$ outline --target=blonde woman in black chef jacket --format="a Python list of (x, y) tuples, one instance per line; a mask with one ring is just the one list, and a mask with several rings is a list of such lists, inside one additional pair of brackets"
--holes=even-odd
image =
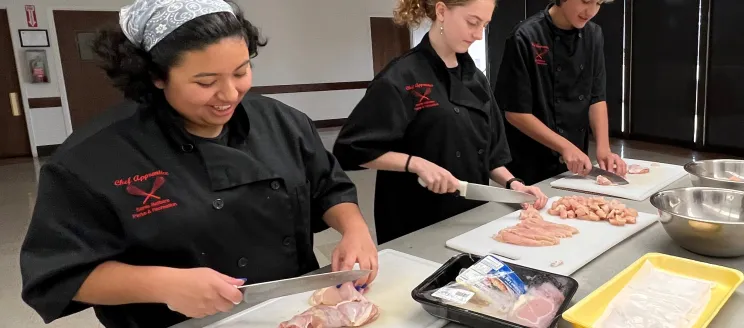
[[(503, 131), (503, 122), (485, 77), (478, 69), (467, 52), (470, 45), (481, 38), (495, 7), (494, 0), (404, 0), (399, 3), (394, 15), (397, 22), (414, 27), (427, 18), (432, 20), (431, 29), (414, 49), (395, 59), (375, 77), (363, 98), (350, 115), (334, 146), (334, 153), (345, 169), (378, 169), (375, 196), (375, 220), (378, 243), (383, 243), (468, 210), (484, 203), (455, 196), (459, 180), (480, 184), (489, 184), (489, 178), (506, 187), (539, 196), (534, 206), (542, 209), (547, 199), (538, 187), (526, 186), (503, 166), (510, 161), (510, 153)], [(422, 187), (417, 181), (419, 176), (428, 188)]]
[[(20, 256), (23, 284), (22, 297), (47, 323), (92, 306), (105, 327), (167, 327), (187, 319), (228, 311), (243, 298), (236, 286), (299, 276), (319, 268), (313, 252), (313, 233), (330, 226), (344, 235), (333, 254), (333, 270), (351, 269), (355, 263), (376, 273), (377, 251), (356, 203), (355, 187), (323, 145), (309, 117), (277, 100), (247, 93), (252, 80), (250, 59), (256, 56), (258, 48), (264, 44), (257, 31), (237, 10), (222, 0), (139, 0), (121, 11), (121, 29), (101, 33), (93, 46), (114, 84), (129, 98), (138, 102), (137, 108), (111, 113), (85, 129), (76, 131), (41, 169), (37, 203)], [(373, 281), (374, 273), (356, 282), (360, 287)]]
[(627, 165), (618, 155), (611, 152), (609, 142), (605, 81), (604, 43), (601, 28), (590, 20), (597, 14), (601, 5), (612, 1), (606, 0), (557, 0), (544, 10), (518, 24), (507, 39), (504, 48), (504, 54), (495, 85), (495, 96), (509, 123), (506, 127), (506, 134), (514, 160), (506, 166), (529, 183), (535, 183), (567, 171), (585, 175), (593, 166), (588, 156), (589, 132), (590, 127), (595, 137), (597, 158), (600, 168), (622, 175), (627, 173)]

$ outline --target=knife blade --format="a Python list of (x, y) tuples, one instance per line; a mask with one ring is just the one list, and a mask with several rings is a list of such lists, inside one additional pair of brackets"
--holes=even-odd
[[(531, 203), (536, 201), (537, 197), (533, 195), (526, 193), (508, 189), (471, 183), (463, 181), (459, 181), (458, 191), (460, 196), (467, 199), (473, 200), (494, 202), (507, 203)], [(425, 182), (419, 177), (418, 181), (421, 186), (426, 187)]]
[(598, 167), (592, 167), (592, 168), (586, 177), (591, 178), (595, 180), (600, 175), (605, 177), (613, 183), (617, 185), (626, 185), (630, 183), (627, 180), (620, 176), (614, 173), (602, 169)]
[(245, 302), (254, 303), (257, 301), (264, 301), (283, 296), (291, 295), (316, 290), (357, 280), (371, 273), (371, 270), (349, 270), (320, 274), (303, 276), (247, 285), (237, 286), (243, 293)]

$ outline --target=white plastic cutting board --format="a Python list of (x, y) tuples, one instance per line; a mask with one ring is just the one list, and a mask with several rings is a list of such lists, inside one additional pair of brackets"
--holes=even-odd
[(639, 164), (650, 168), (650, 172), (646, 174), (627, 174), (625, 178), (630, 184), (617, 186), (606, 186), (598, 185), (595, 180), (585, 178), (577, 176), (570, 176), (551, 182), (551, 186), (557, 188), (581, 191), (605, 195), (639, 201), (643, 201), (658, 191), (675, 181), (685, 176), (687, 173), (682, 166), (656, 162), (660, 165), (651, 167), (652, 162), (630, 159), (624, 159), (628, 165), (635, 164)]
[[(365, 326), (365, 328), (399, 327), (404, 328), (440, 328), (446, 325), (447, 321), (430, 315), (411, 297), (411, 291), (442, 266), (440, 264), (393, 250), (381, 250), (378, 255), (378, 275), (365, 296), (380, 307), (380, 316), (372, 323)], [(282, 297), (262, 303), (230, 317), (215, 323), (204, 328), (242, 328), (246, 327), (257, 328), (277, 328), (280, 322), (287, 320), (311, 307), (308, 302), (313, 291), (305, 293)]]
[[(639, 212), (636, 224), (629, 224), (622, 227), (613, 226), (605, 221), (594, 222), (575, 219), (561, 219), (556, 216), (549, 215), (547, 211), (552, 203), (561, 197), (554, 197), (549, 199), (546, 207), (540, 211), (544, 220), (552, 222), (570, 225), (578, 229), (579, 233), (570, 238), (561, 238), (559, 245), (542, 247), (535, 247), (521, 246), (504, 243), (492, 239), (501, 229), (518, 224), (521, 210), (516, 211), (451, 239), (446, 242), (446, 246), (462, 252), (483, 256), (492, 252), (500, 259), (528, 267), (563, 275), (570, 275), (603, 253), (627, 238), (649, 226), (658, 220), (658, 215)], [(550, 266), (555, 261), (563, 261), (562, 265), (555, 267)], [(509, 256), (518, 256), (520, 260), (513, 260), (498, 254)]]

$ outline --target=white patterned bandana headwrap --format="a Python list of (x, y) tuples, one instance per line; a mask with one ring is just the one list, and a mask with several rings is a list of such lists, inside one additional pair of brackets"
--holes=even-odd
[(218, 12), (229, 12), (234, 14), (233, 8), (226, 2), (222, 0), (135, 0), (134, 4), (123, 7), (120, 11), (120, 27), (129, 40), (146, 51), (149, 51), (166, 36), (188, 21), (200, 16)]

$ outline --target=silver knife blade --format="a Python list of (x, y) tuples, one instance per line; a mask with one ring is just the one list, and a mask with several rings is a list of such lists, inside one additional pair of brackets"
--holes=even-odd
[[(526, 193), (508, 189), (477, 184), (471, 183), (464, 181), (459, 181), (458, 191), (460, 196), (467, 199), (473, 200), (494, 202), (507, 203), (530, 203), (536, 201), (537, 197), (533, 195)], [(426, 187), (426, 183), (419, 177), (418, 181), (421, 186)]]
[(587, 175), (587, 177), (597, 180), (596, 179), (600, 174), (608, 179), (613, 183), (619, 185), (625, 185), (630, 183), (627, 180), (620, 176), (616, 174), (602, 169), (598, 167), (593, 167)]
[(371, 273), (371, 270), (350, 270), (348, 271), (340, 271), (328, 273), (302, 276), (294, 278), (285, 279), (247, 285), (237, 286), (243, 293), (245, 301), (251, 303), (273, 299), (279, 297), (312, 291), (357, 280)]
[(507, 203), (532, 203), (538, 200), (536, 196), (526, 193), (503, 188), (471, 183), (467, 183), (464, 193), (461, 189), (461, 196), (467, 199), (485, 201)]

